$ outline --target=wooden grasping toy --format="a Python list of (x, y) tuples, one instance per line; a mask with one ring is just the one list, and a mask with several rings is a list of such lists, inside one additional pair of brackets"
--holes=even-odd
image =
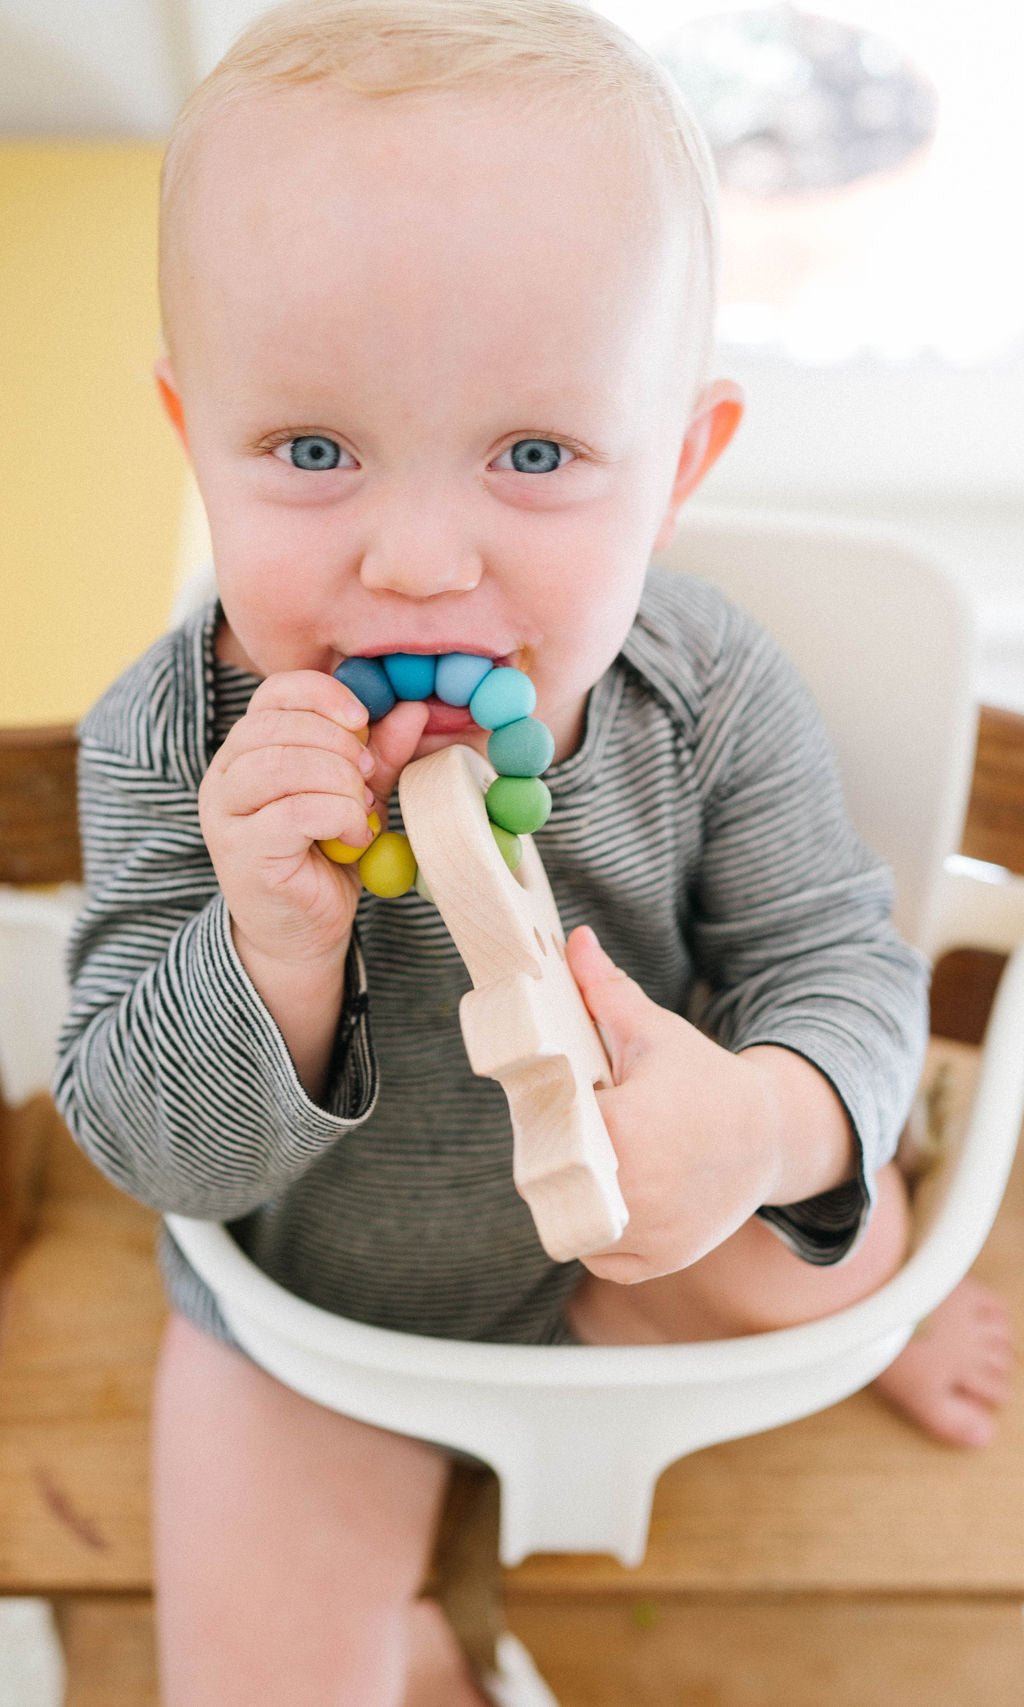
[[(371, 722), (386, 714), (397, 698), (438, 697), (467, 707), (478, 726), (489, 729), (488, 762), (466, 744), (454, 744), (404, 767), (397, 786), (410, 847), (397, 887), (375, 887), (372, 861), (368, 886), (383, 894), (399, 894), (413, 884), (437, 906), (475, 986), (460, 1001), (460, 1024), (472, 1071), (500, 1082), (509, 1104), (513, 1130), (513, 1179), (532, 1213), (541, 1243), (553, 1260), (566, 1261), (604, 1249), (619, 1238), (629, 1217), (617, 1180), (617, 1162), (594, 1092), (613, 1083), (608, 1058), (565, 959), (565, 939), (554, 898), (531, 834), (550, 814), (550, 795), (539, 774), (553, 757), (554, 742), (544, 724), (531, 717), (536, 695), (525, 674), (468, 654), (447, 654), (436, 660), (415, 655), (345, 660), (336, 673), (366, 705)], [(366, 881), (363, 862), (386, 837), (379, 833), (369, 849), (346, 849)]]

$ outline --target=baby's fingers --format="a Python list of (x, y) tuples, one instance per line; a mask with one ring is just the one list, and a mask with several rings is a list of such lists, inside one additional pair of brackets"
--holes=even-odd
[(339, 755), (368, 777), (374, 768), (375, 760), (360, 740), (360, 732), (354, 732), (321, 713), (303, 710), (268, 707), (251, 708), (234, 726), (213, 760), (212, 769), (224, 773), (245, 754), (263, 748), (322, 748)]
[(374, 726), (371, 751), (376, 762), (372, 780), (375, 794), (380, 804), (386, 804), (392, 792), (400, 772), (412, 758), (422, 736), (429, 714), (427, 706), (418, 701), (401, 702)]
[[(304, 796), (323, 796), (332, 799), (350, 827), (361, 816), (363, 821), (373, 798), (359, 769), (347, 757), (323, 747), (277, 745), (257, 747), (236, 756), (219, 778), (219, 805), (222, 813), (235, 820), (252, 818), (274, 804)], [(339, 833), (330, 829), (325, 835)]]
[(267, 711), (290, 712), (303, 711), (316, 713), (351, 731), (365, 732), (368, 720), (366, 708), (350, 690), (332, 676), (320, 671), (303, 670), (277, 673), (266, 678), (255, 691), (250, 701), (247, 715)]
[(350, 847), (367, 848), (372, 839), (368, 823), (368, 807), (335, 795), (310, 792), (290, 795), (270, 803), (246, 821), (258, 841), (257, 852), (259, 857), (267, 860), (290, 859), (296, 854), (304, 854), (312, 843), (339, 841)]

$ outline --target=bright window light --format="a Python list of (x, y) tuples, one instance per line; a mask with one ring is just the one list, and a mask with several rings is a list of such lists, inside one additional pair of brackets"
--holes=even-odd
[(1020, 83), (1024, 57), (1024, 6), (1013, 0), (829, 0), (762, 6), (717, 0), (596, 0), (597, 7), (658, 55), (672, 70), (712, 140), (722, 181), (722, 298), (718, 336), (727, 343), (778, 347), (796, 359), (819, 365), (863, 355), (898, 361), (936, 355), (954, 366), (978, 367), (1024, 361), (1024, 241), (1020, 211), (1024, 128)]

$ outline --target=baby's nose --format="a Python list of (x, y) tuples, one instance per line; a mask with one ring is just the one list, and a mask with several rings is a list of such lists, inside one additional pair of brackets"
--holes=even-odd
[(414, 513), (407, 519), (393, 515), (383, 519), (363, 554), (359, 577), (368, 590), (395, 592), (407, 597), (424, 599), (450, 593), (471, 591), (479, 584), (484, 570), (479, 550), (466, 542), (450, 517), (440, 517), (435, 513)]

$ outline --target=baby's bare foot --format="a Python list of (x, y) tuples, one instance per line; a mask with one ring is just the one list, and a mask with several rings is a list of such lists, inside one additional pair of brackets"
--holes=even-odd
[(1008, 1309), (999, 1296), (968, 1277), (928, 1317), (897, 1359), (873, 1384), (874, 1391), (936, 1438), (962, 1447), (987, 1445), (995, 1433), (994, 1411), (1002, 1407), (1008, 1398), (1013, 1360)]

